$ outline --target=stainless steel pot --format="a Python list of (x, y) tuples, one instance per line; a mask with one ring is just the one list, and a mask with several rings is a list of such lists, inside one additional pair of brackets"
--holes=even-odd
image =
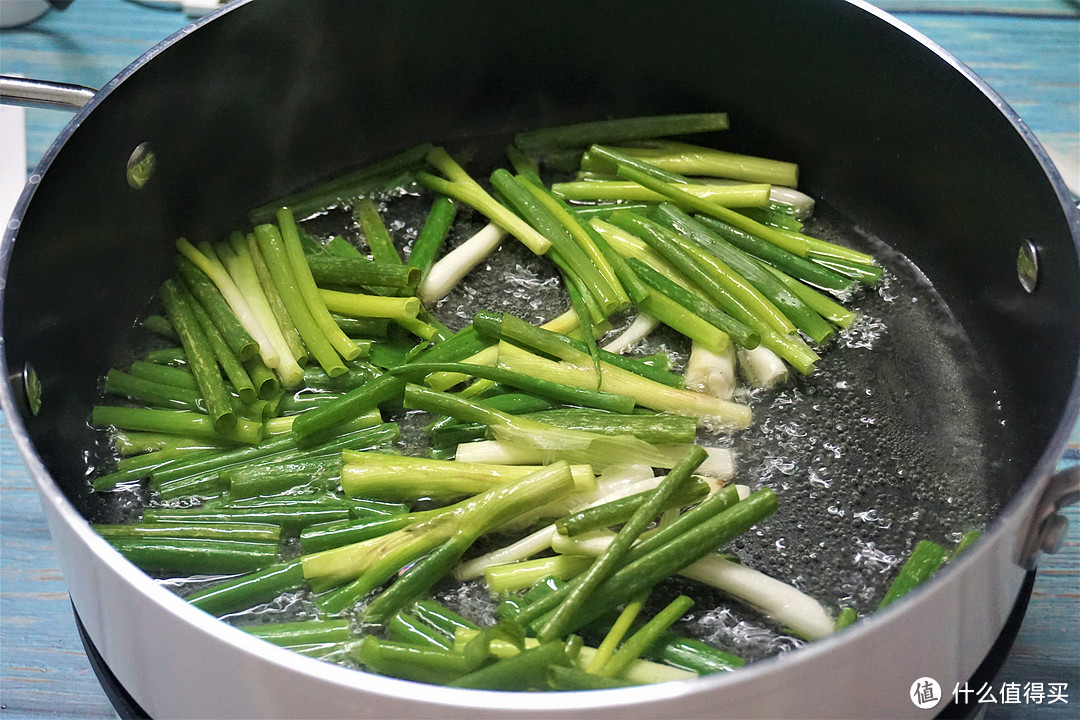
[[(1080, 219), (1059, 177), (1026, 127), (984, 83), (942, 51), (866, 5), (835, 0), (647, 3), (566, 2), (508, 8), (478, 0), (449, 4), (262, 0), (237, 3), (155, 48), (105, 87), (77, 114), (45, 157), (20, 202), (0, 252), (7, 279), (2, 302), (3, 370), (17, 382), (0, 393), (18, 445), (39, 487), (72, 598), (90, 637), (131, 695), (154, 717), (535, 716), (918, 716), (908, 694), (914, 679), (929, 675), (948, 688), (969, 676), (995, 640), (1039, 549), (1051, 548), (1063, 529), (1054, 509), (1077, 494), (1077, 473), (1050, 477), (1080, 407)], [(913, 259), (933, 281), (996, 378), (1009, 436), (1009, 461), (991, 481), (1012, 499), (978, 544), (913, 596), (824, 641), (728, 675), (668, 685), (584, 694), (497, 694), (422, 686), (333, 667), (274, 648), (197, 611), (135, 569), (92, 532), (85, 518), (96, 511), (81, 474), (86, 418), (100, 372), (116, 363), (132, 332), (128, 319), (168, 272), (172, 237), (212, 235), (234, 226), (245, 209), (334, 170), (427, 140), (489, 134), (598, 117), (700, 109), (718, 105), (740, 120), (732, 142), (757, 152), (799, 160), (806, 188)], [(29, 362), (44, 387), (41, 412), (34, 416), (22, 405), (20, 371)], [(157, 160), (150, 182), (129, 183), (128, 160), (149, 150)], [(1039, 264), (1029, 292), (1018, 275), (1017, 255), (1033, 251)]]

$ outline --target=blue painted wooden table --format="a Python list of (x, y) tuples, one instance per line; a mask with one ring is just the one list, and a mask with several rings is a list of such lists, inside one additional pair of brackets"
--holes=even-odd
[[(117, 717), (89, 666), (77, 635), (66, 590), (34, 490), (5, 426), (0, 418), (0, 718), (110, 718)], [(997, 89), (1047, 145), (1067, 162), (1080, 166), (1080, 9), (1070, 0), (986, 0), (976, 3), (960, 0), (883, 0), (879, 3), (958, 56)], [(30, 27), (0, 32), (0, 71), (100, 87), (134, 58), (189, 22), (182, 13), (118, 0), (79, 0), (63, 13), (51, 13)], [(1067, 511), (1073, 526), (1062, 552), (1043, 561), (1027, 615), (1010, 656), (994, 683), (1000, 687), (1002, 683), (1067, 683), (1068, 703), (989, 705), (985, 718), (1080, 717), (1080, 514), (1080, 507)], [(32, 168), (68, 119), (62, 112), (27, 111), (28, 162)], [(1074, 432), (1062, 466), (1080, 464), (1080, 426)]]

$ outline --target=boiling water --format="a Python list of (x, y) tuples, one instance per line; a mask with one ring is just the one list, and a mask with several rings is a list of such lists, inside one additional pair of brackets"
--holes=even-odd
[[(849, 605), (861, 613), (871, 612), (914, 543), (923, 538), (950, 545), (967, 530), (984, 527), (1000, 506), (984, 483), (1001, 459), (993, 455), (1000, 426), (992, 391), (982, 377), (976, 355), (946, 307), (922, 274), (901, 256), (821, 207), (806, 232), (876, 254), (887, 270), (879, 287), (862, 290), (848, 303), (859, 319), (824, 349), (816, 372), (774, 392), (740, 390), (741, 400), (753, 406), (755, 423), (733, 437), (702, 431), (699, 443), (732, 447), (736, 454), (736, 482), (755, 488), (770, 487), (778, 494), (779, 512), (725, 548), (744, 563), (797, 586), (834, 610)], [(510, 237), (432, 311), (453, 330), (467, 325), (478, 310), (508, 311), (537, 324), (566, 311), (569, 302), (551, 266)], [(676, 579), (654, 593), (651, 602), (659, 606), (681, 591), (699, 599), (677, 630), (752, 660), (792, 649), (802, 644), (754, 610), (690, 582)], [(410, 189), (379, 199), (397, 246), (408, 252), (431, 202), (421, 193)], [(436, 598), (476, 621), (491, 622), (495, 603), (479, 582), (462, 585), (445, 582), (436, 588)], [(229, 617), (238, 623), (310, 616), (315, 611), (306, 593), (291, 593), (257, 609)], [(684, 369), (690, 345), (684, 338), (662, 327), (632, 349), (631, 354), (669, 353), (675, 371)], [(317, 239), (340, 234), (365, 249), (362, 234), (348, 213), (335, 211), (304, 220), (304, 227)], [(423, 453), (422, 415), (395, 417), (402, 425), (401, 451)], [(463, 207), (446, 246), (450, 249), (484, 225), (485, 219)], [(167, 581), (181, 593), (206, 583), (203, 578)]]

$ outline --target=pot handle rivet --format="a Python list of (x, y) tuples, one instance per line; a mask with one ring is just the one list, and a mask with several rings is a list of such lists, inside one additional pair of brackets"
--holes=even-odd
[(1021, 243), (1017, 259), (1017, 266), (1018, 276), (1022, 287), (1029, 293), (1034, 293), (1038, 282), (1039, 268), (1037, 248), (1031, 240), (1026, 239)]
[(42, 399), (42, 388), (39, 377), (31, 364), (25, 363), (21, 372), (12, 373), (9, 379), (14, 398), (22, 405), (23, 409), (36, 417), (41, 409)]
[(133, 151), (127, 162), (126, 175), (129, 186), (137, 190), (142, 189), (151, 178), (156, 168), (156, 155), (147, 142), (142, 142)]

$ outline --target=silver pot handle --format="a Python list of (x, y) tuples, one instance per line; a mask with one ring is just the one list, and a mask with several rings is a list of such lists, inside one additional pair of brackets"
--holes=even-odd
[(1068, 520), (1059, 511), (1064, 507), (1080, 501), (1080, 466), (1074, 466), (1061, 471), (1052, 477), (1038, 504), (1030, 526), (1019, 563), (1026, 569), (1034, 569), (1037, 565), (1040, 555), (1044, 553), (1055, 553), (1062, 546), (1068, 525)]
[(44, 81), (0, 75), (0, 104), (19, 105), (24, 107), (67, 110), (79, 110), (96, 95), (96, 90), (88, 87), (73, 84)]

